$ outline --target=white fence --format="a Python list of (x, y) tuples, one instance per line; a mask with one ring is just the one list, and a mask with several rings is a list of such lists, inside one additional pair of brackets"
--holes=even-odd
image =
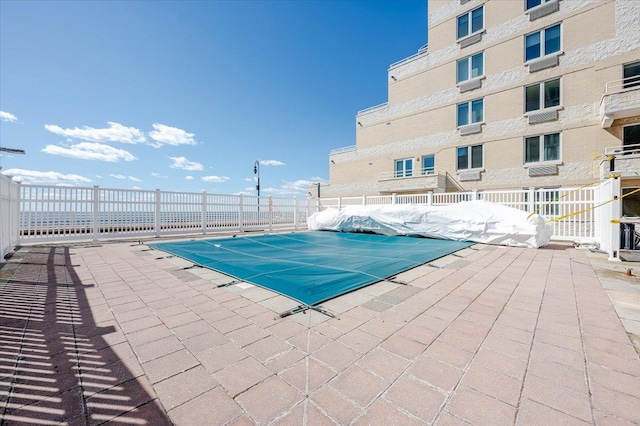
[(89, 239), (93, 241), (117, 238), (155, 237), (182, 234), (205, 234), (222, 231), (233, 232), (305, 228), (309, 208), (307, 200), (300, 202), (297, 198), (260, 197), (240, 195), (154, 191), (118, 189), (28, 185), (20, 185), (19, 243), (32, 243)]
[(483, 200), (498, 203), (529, 212), (535, 212), (540, 214), (548, 220), (553, 220), (554, 240), (567, 240), (596, 241), (596, 220), (594, 207), (598, 204), (595, 187), (578, 188), (547, 189), (511, 191), (482, 191), (397, 195), (367, 196), (332, 198), (322, 198), (321, 203), (322, 208), (356, 205), (407, 204), (420, 204), (438, 206), (448, 205), (464, 201), (477, 200)]
[(300, 200), (296, 198), (260, 197), (240, 195), (113, 189), (94, 187), (67, 187), (17, 184), (7, 177), (0, 175), (0, 262), (18, 244), (87, 240), (94, 241), (119, 238), (155, 237), (182, 234), (206, 234), (221, 232), (265, 231), (291, 229), (305, 229), (308, 215), (325, 208), (351, 205), (404, 204), (446, 205), (469, 200), (484, 200), (499, 203), (529, 212), (536, 212), (553, 221), (555, 240), (596, 242), (610, 254), (610, 259), (617, 259), (620, 244), (619, 225), (611, 221), (620, 217), (620, 201), (605, 203), (620, 196), (620, 184), (618, 180), (610, 179), (595, 187), (510, 191), (481, 191), (401, 195), (384, 195)]

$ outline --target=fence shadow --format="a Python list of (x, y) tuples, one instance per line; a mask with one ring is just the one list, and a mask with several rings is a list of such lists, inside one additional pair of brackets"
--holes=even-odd
[(122, 336), (113, 326), (99, 326), (94, 319), (85, 290), (88, 286), (83, 285), (71, 264), (69, 248), (65, 247), (39, 247), (18, 251), (11, 260), (0, 267), (0, 425), (29, 424), (79, 424), (93, 425), (102, 423), (136, 425), (167, 425), (172, 424), (157, 401), (136, 360)]

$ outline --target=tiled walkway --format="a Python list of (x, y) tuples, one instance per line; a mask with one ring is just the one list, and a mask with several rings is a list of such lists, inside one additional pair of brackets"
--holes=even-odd
[(489, 425), (640, 424), (640, 360), (590, 262), (599, 255), (561, 245), (538, 250), (477, 245), (400, 275), (397, 279), (409, 285), (382, 282), (323, 304), (338, 317), (332, 319), (316, 312), (299, 313), (280, 320), (278, 313), (296, 306), (288, 299), (247, 284), (219, 287), (231, 279), (138, 244), (121, 242), (112, 244), (22, 248), (0, 270), (0, 424), (146, 424), (209, 425), (458, 424)]

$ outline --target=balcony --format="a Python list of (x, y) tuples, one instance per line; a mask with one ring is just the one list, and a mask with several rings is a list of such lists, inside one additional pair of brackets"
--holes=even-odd
[(424, 169), (404, 171), (393, 171), (380, 173), (378, 179), (379, 193), (405, 193), (421, 191), (435, 191), (439, 192), (445, 190), (446, 182), (446, 174), (438, 172), (435, 168), (424, 168)]
[(600, 105), (600, 115), (602, 128), (607, 128), (612, 126), (614, 120), (640, 115), (640, 75), (636, 75), (628, 78), (607, 83), (605, 89)]
[(619, 175), (622, 177), (637, 177), (640, 173), (640, 144), (629, 145), (610, 147), (606, 148), (604, 154), (604, 160), (601, 167), (601, 178), (605, 179), (610, 175)]

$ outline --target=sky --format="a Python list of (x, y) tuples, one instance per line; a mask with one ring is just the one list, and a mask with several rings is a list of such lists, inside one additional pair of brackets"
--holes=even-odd
[(307, 197), (308, 186), (329, 181), (329, 151), (355, 144), (356, 112), (387, 101), (387, 71), (390, 65), (412, 55), (427, 42), (427, 0), (256, 1), (42, 1), (0, 0), (0, 147), (23, 149), (27, 155), (0, 153), (1, 171), (24, 183), (134, 189), (256, 195), (254, 165), (259, 162), (260, 195)]

